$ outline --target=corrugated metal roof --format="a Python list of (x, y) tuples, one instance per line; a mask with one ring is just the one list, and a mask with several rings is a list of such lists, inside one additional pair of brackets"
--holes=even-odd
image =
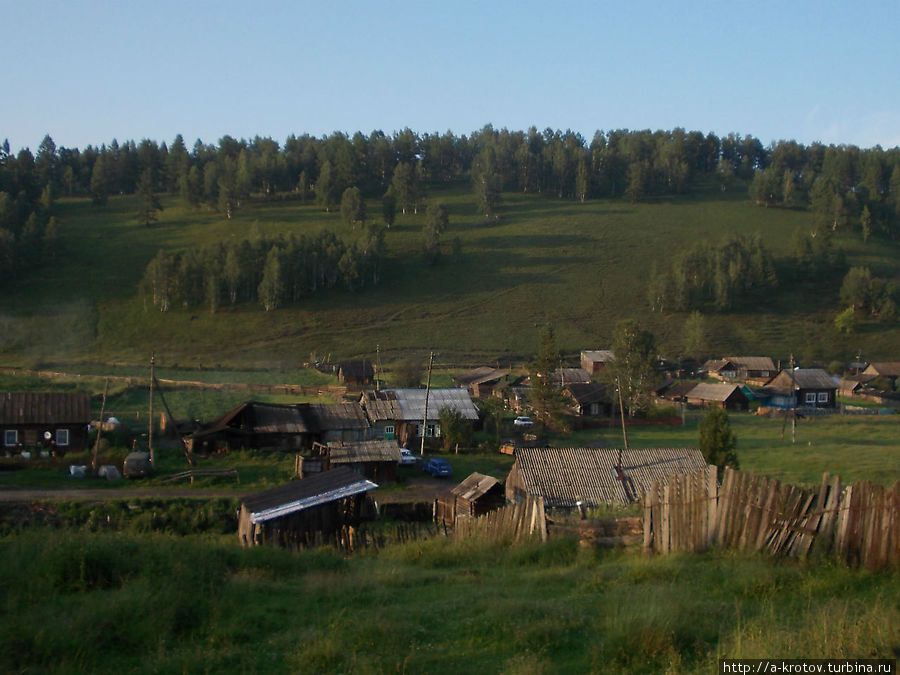
[[(388, 389), (375, 392), (366, 392), (362, 400), (368, 416), (372, 421), (387, 420), (414, 422), (423, 420), (426, 389)], [(478, 412), (466, 389), (462, 388), (439, 388), (428, 391), (428, 419), (434, 421), (439, 419), (440, 411), (444, 408), (449, 408), (460, 413), (465, 420), (478, 420)]]
[(591, 361), (597, 363), (605, 363), (614, 360), (614, 355), (612, 351), (613, 350), (606, 349), (602, 350), (586, 350), (582, 351), (582, 355)]
[(46, 393), (30, 392), (20, 393), (6, 392), (0, 394), (0, 424), (18, 425), (35, 424), (88, 424), (91, 418), (90, 397), (88, 393)]
[(361, 462), (380, 462), (385, 461), (398, 462), (402, 459), (399, 447), (395, 440), (372, 440), (352, 443), (328, 443), (329, 459), (332, 464), (347, 464)]
[(686, 397), (689, 399), (697, 399), (709, 401), (723, 402), (728, 400), (737, 389), (744, 393), (739, 386), (735, 384), (719, 383), (700, 383), (687, 392)]
[(485, 495), (495, 486), (499, 485), (499, 481), (492, 477), (476, 472), (474, 472), (458, 485), (451, 490), (451, 493), (458, 497), (469, 501), (473, 501)]
[[(628, 503), (630, 499), (616, 472), (619, 450), (606, 448), (517, 448), (515, 463), (528, 493), (533, 496), (543, 496), (550, 507), (573, 507), (579, 501), (588, 505), (611, 503)], [(687, 448), (622, 450), (622, 467), (624, 474), (630, 478), (639, 497), (647, 491), (654, 480), (665, 480), (669, 475), (709, 470), (700, 450)]]
[(250, 519), (252, 523), (262, 522), (287, 515), (304, 509), (342, 499), (377, 488), (377, 484), (361, 477), (349, 468), (341, 467), (303, 479), (293, 481), (269, 490), (249, 495), (243, 499), (243, 504), (251, 514)]

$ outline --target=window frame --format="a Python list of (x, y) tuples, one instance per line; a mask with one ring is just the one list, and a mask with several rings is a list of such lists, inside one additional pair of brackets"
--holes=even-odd
[[(18, 439), (19, 431), (16, 429), (5, 429), (3, 439), (4, 437), (4, 447), (14, 447), (18, 445)], [(9, 442), (10, 434), (12, 434), (12, 442)]]
[(56, 430), (55, 437), (54, 435), (55, 444), (60, 447), (67, 447), (70, 442), (70, 430), (67, 428), (61, 428)]

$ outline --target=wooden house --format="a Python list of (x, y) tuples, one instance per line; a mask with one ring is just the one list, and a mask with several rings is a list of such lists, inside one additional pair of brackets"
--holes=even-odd
[(342, 384), (361, 385), (370, 385), (374, 383), (375, 375), (374, 368), (371, 362), (367, 360), (349, 360), (337, 363), (337, 375), (339, 380)]
[(832, 377), (820, 368), (797, 368), (782, 371), (776, 376), (762, 389), (756, 392), (762, 404), (770, 407), (792, 409), (797, 408), (830, 409), (836, 408), (836, 399), (837, 385)]
[(350, 528), (356, 528), (363, 522), (374, 519), (375, 511), (366, 494), (379, 486), (349, 468), (341, 467), (306, 478), (293, 481), (269, 490), (249, 495), (243, 499), (239, 517), (238, 536), (242, 546), (270, 545), (296, 549), (333, 543)]
[(505, 505), (506, 501), (503, 486), (497, 479), (480, 473), (475, 472), (446, 494), (438, 498), (435, 503), (435, 521), (452, 526), (458, 517), (478, 517)]
[(542, 497), (547, 508), (571, 509), (579, 506), (588, 507), (614, 503), (625, 504), (641, 500), (654, 479), (663, 481), (673, 474), (683, 474), (709, 470), (700, 450), (687, 448), (667, 448), (628, 450), (601, 448), (516, 448), (514, 463), (504, 486), (507, 502), (519, 503), (529, 497)]
[(397, 480), (397, 467), (401, 457), (399, 446), (395, 440), (369, 440), (354, 442), (343, 442), (315, 443), (312, 452), (312, 459), (320, 459), (320, 470), (325, 471), (340, 467), (346, 467), (365, 477), (377, 482), (393, 482)]
[(569, 402), (568, 408), (573, 414), (583, 417), (611, 417), (614, 413), (614, 405), (609, 395), (605, 384), (593, 382), (585, 383), (571, 383), (565, 386), (562, 392)]
[(372, 437), (380, 439), (397, 439), (403, 447), (416, 438), (439, 438), (441, 434), (439, 421), (441, 410), (448, 408), (459, 413), (463, 419), (473, 423), (479, 419), (478, 412), (467, 390), (463, 388), (438, 388), (427, 391), (427, 420), (425, 419), (426, 411), (426, 389), (389, 389), (363, 392), (360, 402), (372, 427)]
[(770, 357), (743, 356), (733, 356), (707, 361), (700, 369), (710, 377), (724, 381), (740, 381), (761, 386), (767, 383), (777, 372), (777, 368)]
[(315, 424), (309, 421), (309, 406), (304, 404), (274, 404), (251, 401), (242, 404), (184, 438), (188, 447), (193, 453), (202, 454), (238, 448), (249, 448), (263, 450), (289, 450), (310, 447), (315, 437)]
[(885, 385), (884, 389), (891, 391), (897, 391), (898, 387), (898, 378), (900, 378), (900, 362), (871, 362), (860, 375), (866, 378), (868, 383), (875, 382), (876, 387), (880, 379)]
[(505, 384), (510, 374), (510, 370), (503, 370), (486, 366), (473, 369), (453, 378), (454, 384), (458, 387), (466, 388), (472, 398), (483, 398), (496, 395), (499, 388)]
[(697, 383), (691, 381), (667, 379), (656, 387), (654, 391), (655, 396), (661, 400), (677, 403), (687, 403), (687, 394), (695, 387)]
[(41, 393), (33, 392), (19, 393), (0, 393), (0, 430), (2, 434), (2, 451), (6, 453), (37, 450), (61, 455), (68, 451), (81, 451), (88, 447), (88, 427), (91, 422), (90, 396), (86, 393)]
[(581, 367), (591, 375), (597, 374), (602, 371), (606, 364), (613, 360), (614, 356), (612, 350), (586, 350), (581, 352), (580, 363)]
[(733, 411), (746, 411), (749, 407), (749, 400), (740, 385), (724, 383), (701, 383), (696, 385), (684, 395), (688, 405), (703, 407), (714, 406)]

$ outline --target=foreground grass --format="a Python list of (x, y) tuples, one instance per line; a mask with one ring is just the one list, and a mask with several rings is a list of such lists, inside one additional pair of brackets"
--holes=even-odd
[(240, 550), (232, 539), (177, 537), (33, 532), (0, 540), (0, 665), (6, 671), (33, 672), (494, 672), (714, 672), (719, 657), (887, 657), (900, 642), (900, 577), (897, 572), (874, 574), (823, 563), (806, 567), (790, 562), (727, 554), (643, 558), (638, 554), (594, 552), (564, 539), (515, 547), (440, 539), (416, 542), (348, 559), (325, 550), (296, 554), (271, 549)]

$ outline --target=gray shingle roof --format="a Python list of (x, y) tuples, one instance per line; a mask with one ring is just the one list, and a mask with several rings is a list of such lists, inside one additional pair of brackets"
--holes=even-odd
[[(412, 422), (421, 421), (424, 416), (426, 389), (387, 389), (376, 392), (366, 392), (362, 400), (367, 414), (372, 421), (389, 420)], [(442, 409), (449, 408), (458, 411), (464, 419), (473, 421), (478, 419), (478, 412), (466, 389), (462, 388), (440, 388), (430, 390), (428, 394), (428, 420), (438, 420)]]
[(723, 402), (728, 400), (736, 390), (740, 390), (739, 385), (723, 383), (699, 383), (685, 395), (689, 399), (699, 399), (709, 401)]
[[(533, 496), (543, 496), (549, 507), (572, 507), (579, 501), (588, 505), (611, 503), (628, 503), (630, 499), (622, 482), (617, 478), (616, 467), (619, 450), (606, 448), (517, 448), (515, 463), (528, 493)], [(687, 448), (658, 448), (656, 449), (622, 450), (622, 466), (624, 474), (630, 478), (639, 497), (644, 495), (654, 480), (665, 480), (669, 475), (709, 470), (700, 450)]]
[(399, 462), (401, 458), (399, 446), (395, 440), (372, 440), (352, 443), (328, 443), (329, 459), (332, 464), (348, 464), (362, 462)]

